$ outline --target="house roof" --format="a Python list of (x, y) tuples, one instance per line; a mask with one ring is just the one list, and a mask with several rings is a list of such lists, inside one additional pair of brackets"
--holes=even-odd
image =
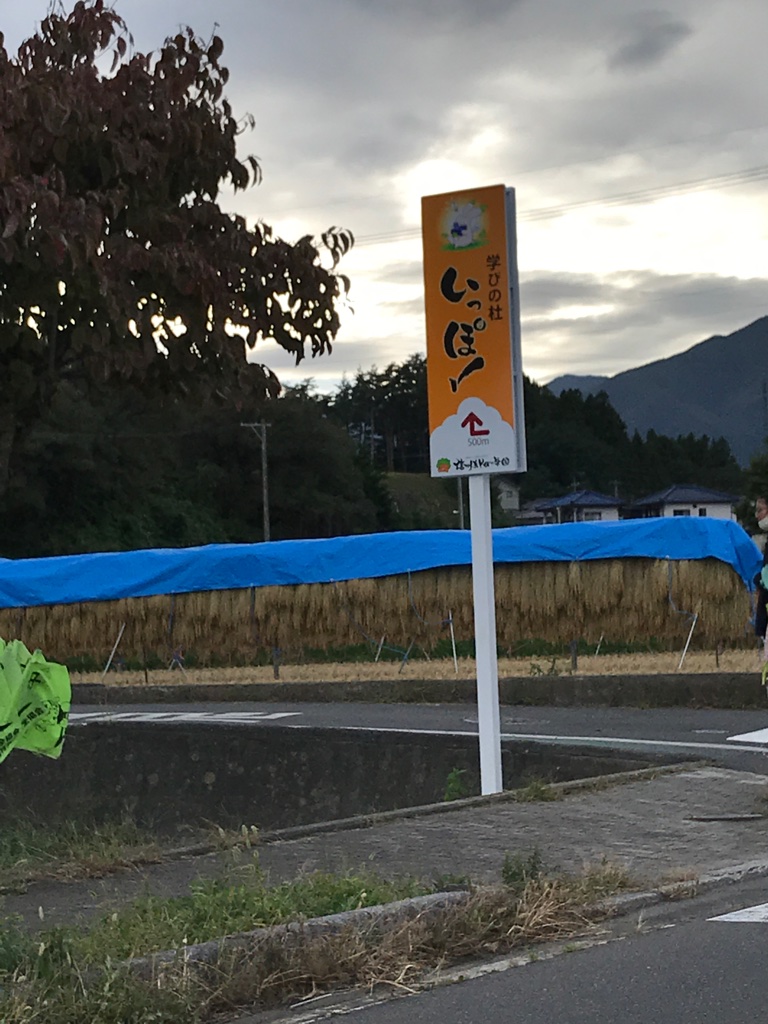
[(620, 499), (589, 490), (580, 490), (560, 497), (536, 500), (533, 504), (533, 508), (538, 511), (560, 508), (605, 508), (609, 507), (616, 508), (620, 507), (622, 503)]
[(696, 504), (716, 503), (729, 504), (734, 504), (740, 500), (738, 496), (690, 484), (673, 485), (673, 486), (640, 499), (632, 503), (632, 507), (645, 507), (675, 503)]

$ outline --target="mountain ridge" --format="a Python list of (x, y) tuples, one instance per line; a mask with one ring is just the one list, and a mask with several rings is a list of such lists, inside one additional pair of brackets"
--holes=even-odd
[(728, 335), (714, 335), (680, 353), (624, 371), (612, 377), (567, 374), (554, 379), (546, 386), (557, 395), (569, 388), (581, 390), (584, 395), (605, 391), (611, 403), (627, 425), (630, 434), (637, 430), (643, 435), (652, 430), (671, 437), (690, 434), (726, 438), (738, 462), (744, 466), (760, 450), (768, 432), (768, 319), (767, 315)]

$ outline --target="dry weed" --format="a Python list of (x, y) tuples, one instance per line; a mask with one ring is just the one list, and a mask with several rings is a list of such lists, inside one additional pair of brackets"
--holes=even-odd
[[(679, 670), (680, 652), (579, 656), (576, 671), (572, 673), (570, 657), (552, 658), (498, 658), (499, 678), (545, 677), (553, 667), (557, 675), (594, 676), (614, 676), (672, 674), (753, 673), (761, 671), (761, 660), (757, 651), (730, 649), (721, 652), (693, 651), (688, 653)], [(281, 666), (279, 682), (284, 684), (314, 682), (405, 681), (474, 679), (476, 671), (474, 659), (463, 658), (455, 668), (453, 659), (433, 660), (413, 660), (406, 663), (376, 662), (305, 664), (285, 664)], [(275, 685), (273, 668), (268, 665), (235, 668), (212, 668), (188, 669), (185, 674), (178, 670), (149, 671), (147, 676), (151, 684), (169, 686), (193, 683), (213, 684), (240, 683)], [(144, 671), (131, 672), (121, 670), (109, 672), (106, 681), (111, 686), (144, 685), (146, 681)], [(103, 673), (73, 673), (72, 681), (76, 683), (99, 683)]]
[[(359, 930), (351, 926), (337, 934), (307, 939), (295, 932), (261, 938), (248, 949), (225, 951), (214, 968), (204, 967), (200, 980), (208, 987), (208, 1013), (219, 1013), (246, 1005), (266, 1007), (307, 1000), (339, 988), (413, 990), (428, 971), (546, 941), (584, 934), (592, 924), (608, 915), (606, 909), (585, 905), (583, 887), (563, 879), (539, 879), (529, 882), (519, 894), (503, 887), (476, 890), (465, 903), (411, 919), (395, 928), (383, 929), (374, 925)], [(174, 983), (166, 972), (163, 983)]]

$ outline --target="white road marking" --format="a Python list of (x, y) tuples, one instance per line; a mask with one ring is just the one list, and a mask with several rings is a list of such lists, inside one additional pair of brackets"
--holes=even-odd
[(746, 908), (708, 919), (710, 921), (720, 922), (751, 923), (768, 923), (768, 903)]
[[(586, 745), (612, 748), (616, 747), (656, 749), (662, 752), (669, 750), (711, 751), (715, 750), (733, 753), (736, 748), (721, 743), (691, 742), (639, 739), (628, 737), (563, 735), (531, 733), (521, 733), (501, 732), (501, 739), (556, 743), (566, 745)], [(478, 736), (477, 730), (452, 730), (359, 725), (346, 725), (341, 727), (347, 730), (359, 730), (369, 732), (397, 733), (417, 735)], [(743, 752), (753, 752), (768, 756), (768, 748), (759, 746), (745, 746), (737, 749)]]
[(768, 728), (728, 737), (728, 742), (738, 742), (759, 743), (768, 744)]
[[(655, 748), (661, 750), (675, 749), (686, 750), (706, 750), (733, 751), (734, 748), (721, 743), (694, 742), (638, 739), (633, 738), (598, 736), (580, 736), (502, 733), (502, 739), (535, 740), (580, 745), (586, 744), (613, 747), (617, 746)], [(746, 751), (768, 754), (766, 747), (753, 746), (741, 748)]]
[(300, 716), (300, 712), (222, 712), (120, 712), (101, 711), (97, 712), (74, 712), (70, 714), (70, 722), (86, 724), (95, 721), (151, 722), (184, 722), (188, 723), (215, 722), (246, 723)]
[[(501, 732), (501, 739), (573, 745), (586, 745), (613, 748), (640, 748), (661, 751), (727, 751), (732, 753), (736, 749), (745, 752), (759, 753), (768, 756), (768, 729), (739, 737), (729, 737), (726, 743), (691, 741), (654, 740), (626, 737)], [(209, 721), (245, 723), (301, 716), (301, 712), (275, 712), (271, 713), (250, 711), (204, 712), (119, 712), (100, 711), (96, 712), (74, 712), (70, 714), (70, 722), (105, 721), (157, 721), (198, 722)], [(476, 730), (456, 730), (388, 727), (363, 725), (347, 725), (343, 729), (372, 732), (398, 733), (415, 735), (476, 736)], [(749, 741), (765, 733), (765, 745), (745, 745), (737, 747), (727, 744), (736, 739)]]

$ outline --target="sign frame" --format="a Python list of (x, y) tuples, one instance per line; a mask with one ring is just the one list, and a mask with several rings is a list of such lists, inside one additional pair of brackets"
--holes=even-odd
[(501, 184), (423, 197), (422, 203), (430, 453), (430, 473), (436, 477), (525, 472), (527, 466), (520, 329), (520, 313), (516, 234), (515, 191)]

